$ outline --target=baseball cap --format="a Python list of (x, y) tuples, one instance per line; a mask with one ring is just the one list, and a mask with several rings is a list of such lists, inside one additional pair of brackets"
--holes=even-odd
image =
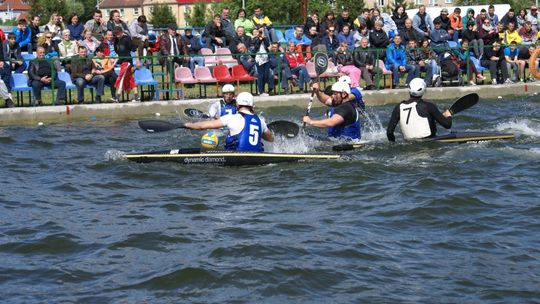
[(441, 14), (448, 14), (448, 9), (447, 8), (443, 8), (441, 11)]

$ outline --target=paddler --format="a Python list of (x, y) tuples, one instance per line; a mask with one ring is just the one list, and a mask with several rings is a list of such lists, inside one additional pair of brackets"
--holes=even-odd
[(351, 76), (345, 75), (339, 77), (338, 81), (340, 81), (344, 82), (348, 84), (351, 90), (351, 94), (349, 94), (348, 101), (353, 101), (361, 110), (365, 110), (365, 104), (363, 100), (362, 94), (359, 87), (354, 87), (350, 84), (352, 84)]
[(426, 84), (422, 78), (414, 78), (408, 85), (410, 98), (395, 106), (390, 119), (387, 129), (387, 137), (389, 141), (395, 142), (394, 130), (399, 122), (399, 124), (405, 140), (427, 138), (435, 136), (437, 132), (436, 123), (437, 122), (447, 129), (451, 129), (452, 119), (449, 109), (442, 113), (439, 110), (433, 103), (424, 101), (422, 98), (426, 91)]
[(237, 114), (236, 100), (234, 94), (235, 96), (235, 89), (233, 85), (229, 84), (225, 84), (222, 88), (222, 99), (210, 105), (208, 112), (210, 117), (214, 119), (218, 119), (222, 116), (230, 114)]
[(350, 98), (351, 92), (350, 85), (343, 81), (338, 81), (331, 86), (331, 95), (328, 95), (319, 90), (319, 83), (315, 83), (311, 86), (320, 102), (330, 107), (329, 114), (329, 118), (318, 120), (314, 120), (307, 116), (303, 116), (303, 121), (308, 125), (320, 128), (327, 128), (329, 138), (330, 137), (356, 139), (361, 138), (361, 129), (359, 107), (355, 102), (351, 101), (355, 98)]
[(237, 95), (236, 104), (237, 114), (223, 115), (217, 119), (192, 123), (185, 123), (185, 128), (200, 130), (211, 129), (228, 128), (229, 133), (226, 139), (225, 149), (230, 150), (262, 152), (263, 146), (262, 139), (272, 142), (274, 138), (272, 133), (267, 127), (265, 121), (258, 117), (253, 111), (254, 103), (252, 94), (247, 92), (243, 92)]

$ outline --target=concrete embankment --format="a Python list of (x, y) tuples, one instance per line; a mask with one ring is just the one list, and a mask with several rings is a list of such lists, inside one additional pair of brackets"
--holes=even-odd
[[(217, 100), (215, 97), (208, 99), (185, 100), (111, 104), (65, 105), (0, 109), (0, 125), (35, 124), (40, 122), (47, 123), (61, 123), (95, 118), (118, 119), (130, 119), (154, 116), (159, 113), (164, 116), (171, 116), (187, 108), (197, 108), (205, 111), (209, 104)], [(457, 87), (429, 88), (425, 98), (432, 101), (443, 100), (452, 100), (469, 93), (476, 92), (483, 98), (487, 99), (508, 98), (512, 96), (538, 96), (540, 92), (540, 82), (506, 85), (487, 85), (468, 87)], [(406, 89), (391, 90), (363, 91), (364, 99), (368, 106), (373, 106), (397, 103), (409, 96)], [(310, 94), (291, 95), (256, 97), (255, 101), (257, 109), (278, 106), (294, 106), (305, 107)], [(323, 106), (318, 102), (314, 102), (313, 106)]]

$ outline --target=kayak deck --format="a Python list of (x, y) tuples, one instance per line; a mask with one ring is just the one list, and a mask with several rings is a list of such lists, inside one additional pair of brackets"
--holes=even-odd
[(124, 158), (140, 163), (161, 162), (174, 162), (184, 164), (207, 164), (231, 166), (252, 165), (262, 165), (275, 163), (294, 162), (312, 160), (334, 160), (339, 158), (340, 156), (336, 154), (306, 154), (284, 153), (255, 152), (239, 151), (215, 150), (204, 151), (197, 148), (190, 149), (178, 149), (140, 153), (128, 154)]
[(505, 133), (498, 133), (476, 132), (457, 132), (455, 133), (451, 133), (437, 136), (428, 140), (429, 141), (434, 141), (446, 143), (457, 143), (476, 142), (496, 140), (505, 139), (511, 139), (515, 138), (515, 134)]

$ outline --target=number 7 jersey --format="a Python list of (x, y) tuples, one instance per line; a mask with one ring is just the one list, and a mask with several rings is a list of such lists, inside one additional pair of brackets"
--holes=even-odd
[(423, 117), (419, 115), (417, 108), (417, 102), (412, 102), (410, 103), (402, 103), (399, 105), (400, 111), (400, 118), (399, 123), (400, 127), (405, 139), (416, 139), (423, 138), (431, 136), (431, 129), (428, 117)]

